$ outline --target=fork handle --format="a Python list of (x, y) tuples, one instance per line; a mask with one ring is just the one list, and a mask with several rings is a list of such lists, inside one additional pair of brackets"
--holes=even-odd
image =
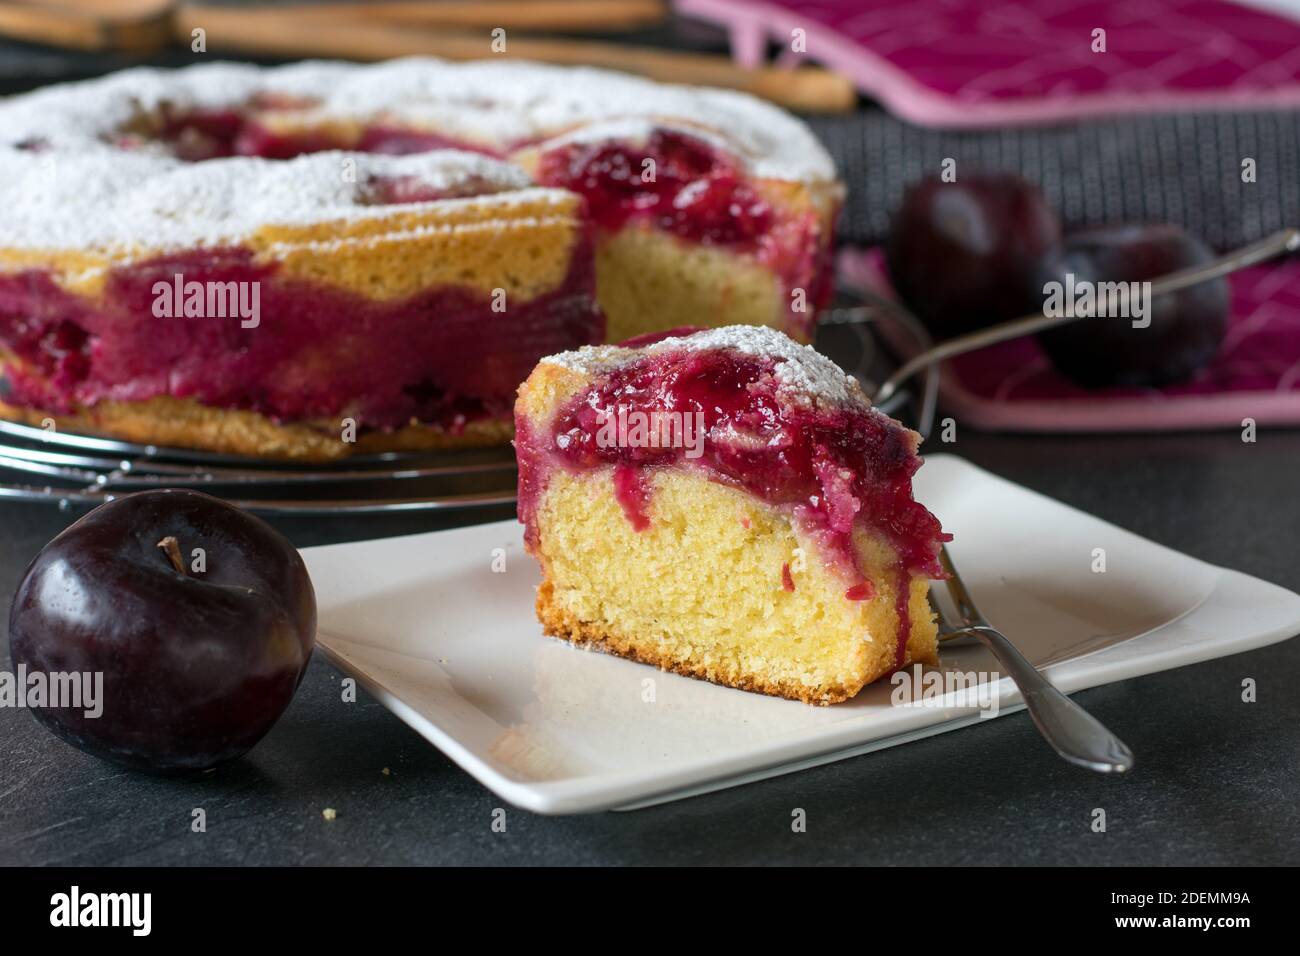
[(1002, 633), (985, 623), (962, 628), (975, 636), (986, 646), (1018, 687), (1030, 715), (1042, 735), (1062, 758), (1074, 764), (1101, 772), (1125, 772), (1133, 766), (1134, 758), (1131, 749), (1091, 715), (1052, 685), (1016, 648)]
[[(975, 349), (1087, 318), (1084, 314), (1050, 316), (1044, 313), (1033, 313), (1026, 316), (993, 325), (943, 342), (914, 357), (905, 363), (879, 387), (872, 400), (878, 406), (896, 392), (899, 386), (922, 368)], [(1150, 287), (1151, 298), (1232, 273), (1240, 269), (1300, 248), (1300, 230), (1288, 228), (1202, 264), (1186, 268), (1152, 280)], [(896, 311), (903, 308), (895, 303), (891, 304)]]

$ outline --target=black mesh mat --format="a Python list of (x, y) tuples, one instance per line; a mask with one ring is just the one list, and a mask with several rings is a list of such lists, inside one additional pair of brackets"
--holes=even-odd
[[(810, 122), (831, 152), (850, 191), (841, 224), (841, 237), (856, 244), (880, 241), (887, 231), (889, 213), (898, 203), (906, 185), (926, 174), (938, 172), (944, 157), (956, 159), (958, 179), (965, 168), (1011, 169), (1040, 184), (1069, 227), (1115, 222), (1169, 222), (1179, 224), (1222, 251), (1284, 227), (1300, 225), (1300, 114), (1291, 111), (1168, 115), (1095, 121), (1045, 128), (967, 132), (926, 130), (874, 111), (848, 116), (811, 118)], [(1255, 183), (1242, 183), (1242, 159), (1255, 159)]]

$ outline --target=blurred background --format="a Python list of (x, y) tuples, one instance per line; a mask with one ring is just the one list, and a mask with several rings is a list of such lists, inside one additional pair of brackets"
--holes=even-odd
[[(1291, 0), (987, 4), (971, 0), (899, 0), (756, 3), (739, 0), (387, 0), (378, 2), (174, 3), (157, 0), (0, 1), (0, 88), (9, 93), (140, 64), (176, 66), (219, 58), (274, 62), (315, 56), (371, 60), (419, 53), (458, 59), (500, 56), (627, 69), (659, 80), (725, 86), (756, 93), (802, 114), (831, 151), (849, 191), (840, 222), (841, 284), (904, 301), (940, 339), (1030, 310), (981, 305), (990, 294), (953, 275), (948, 252), (906, 256), (918, 281), (885, 266), (883, 253), (908, 187), (927, 177), (993, 172), (1004, 178), (974, 189), (967, 226), (1024, 233), (1024, 225), (992, 211), (1022, 177), (1060, 221), (1074, 271), (1095, 271), (1098, 279), (1147, 279), (1300, 224), (1300, 2)], [(1300, 295), (1294, 263), (1275, 261), (1231, 277), (1227, 320), (1200, 318), (1206, 304), (1192, 297), (1163, 304), (1156, 334), (1103, 343), (1079, 360), (1080, 337), (1008, 342), (946, 364), (940, 406), (966, 425), (1003, 431), (1166, 431), (1300, 423)], [(1043, 278), (993, 256), (984, 270), (1002, 286)], [(1073, 248), (1068, 237), (1097, 228), (1129, 230)], [(956, 328), (935, 317), (955, 303), (975, 317)], [(911, 237), (932, 251), (934, 224), (921, 221)], [(923, 205), (910, 212), (915, 221), (935, 213)], [(1174, 237), (1140, 229), (1174, 226)], [(897, 353), (916, 348), (902, 340), (891, 343)]]

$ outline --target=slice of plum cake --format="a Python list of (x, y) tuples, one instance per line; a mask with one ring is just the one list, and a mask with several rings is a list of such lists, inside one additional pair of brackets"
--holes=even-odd
[(516, 406), (519, 506), (527, 548), (543, 568), (536, 609), (547, 634), (718, 683), (823, 705), (847, 700), (867, 684), (911, 662), (937, 662), (936, 628), (927, 598), (930, 579), (943, 576), (936, 557), (945, 536), (936, 518), (912, 497), (911, 478), (920, 466), (917, 434), (872, 408), (855, 380), (822, 355), (769, 328), (739, 326), (675, 335), (635, 347), (593, 346), (543, 359), (521, 388)]

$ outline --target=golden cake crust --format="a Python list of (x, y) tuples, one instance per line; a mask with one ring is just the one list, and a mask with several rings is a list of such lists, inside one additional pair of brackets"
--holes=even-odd
[[(337, 289), (377, 302), (400, 300), (432, 287), (455, 286), (489, 295), (499, 288), (513, 301), (525, 302), (551, 291), (564, 281), (586, 228), (579, 197), (554, 190), (531, 189), (509, 194), (509, 203), (494, 196), (408, 208), (399, 206), (361, 220), (334, 219), (305, 225), (267, 224), (239, 243), (253, 254), (255, 264), (274, 267), (275, 280), (304, 280), (322, 288)], [(37, 250), (7, 247), (0, 235), (0, 273), (16, 273), (31, 269), (48, 270), (60, 287), (95, 302), (101, 299), (112, 269), (165, 253), (162, 248), (134, 247), (109, 250)]]
[(553, 586), (548, 579), (537, 588), (536, 612), (546, 634), (579, 646), (597, 647), (615, 655), (688, 677), (705, 680), (722, 686), (825, 706), (842, 702), (855, 696), (867, 682), (865, 678), (853, 684), (835, 684), (815, 688), (789, 681), (775, 681), (748, 674), (724, 675), (689, 661), (680, 661), (658, 652), (640, 640), (619, 634), (606, 626), (577, 620), (553, 601)]
[(413, 424), (391, 432), (358, 432), (355, 442), (343, 442), (338, 423), (278, 423), (258, 412), (212, 408), (192, 400), (162, 396), (138, 402), (105, 401), (67, 415), (16, 407), (0, 402), (0, 417), (40, 428), (51, 422), (56, 430), (108, 437), (136, 443), (199, 449), (212, 452), (301, 462), (327, 462), (355, 455), (393, 451), (416, 451), (484, 447), (505, 444), (513, 434), (513, 424), (503, 420), (486, 420), (468, 423), (462, 432), (454, 434), (431, 425)]

